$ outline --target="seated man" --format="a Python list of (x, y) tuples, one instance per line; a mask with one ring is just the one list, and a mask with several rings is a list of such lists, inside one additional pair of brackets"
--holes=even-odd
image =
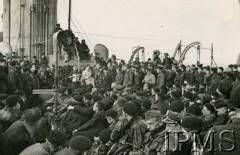
[(156, 154), (160, 151), (165, 140), (164, 141), (165, 136), (164, 131), (166, 126), (162, 121), (162, 115), (160, 111), (156, 110), (152, 110), (147, 112), (146, 111), (145, 118), (146, 122), (149, 132), (148, 131), (145, 135), (144, 142), (144, 152), (149, 155)]
[(18, 106), (19, 108), (20, 106), (18, 102), (19, 98), (15, 95), (11, 95), (6, 98), (6, 101), (4, 109), (0, 110), (0, 121), (2, 125), (3, 129), (2, 133), (3, 132), (4, 132), (15, 122), (19, 119), (20, 119), (21, 115), (21, 111), (20, 113)]
[(92, 144), (91, 140), (84, 136), (76, 136), (72, 138), (71, 139), (69, 143), (69, 147), (62, 150), (56, 153), (56, 155), (84, 155), (90, 148), (91, 150)]
[(81, 42), (81, 45), (78, 40), (77, 46), (77, 50), (78, 48), (79, 55), (81, 59), (90, 60), (91, 59), (91, 55), (89, 53), (90, 51), (86, 43), (85, 42), (84, 38)]
[(110, 155), (115, 154), (128, 154), (139, 155), (144, 154), (143, 149), (143, 143), (144, 137), (146, 130), (146, 125), (143, 120), (140, 119), (137, 115), (137, 107), (134, 103), (128, 102), (123, 105), (123, 115), (128, 121), (128, 123), (123, 130), (123, 134), (120, 139), (119, 142), (111, 147), (108, 154)]
[(60, 146), (64, 145), (67, 141), (67, 136), (62, 132), (57, 130), (53, 130), (51, 131), (50, 131), (46, 139), (46, 142), (41, 144), (39, 143), (37, 143), (28, 147), (19, 154), (22, 155), (40, 155), (38, 154), (45, 155), (49, 155), (53, 152), (55, 152), (59, 150)]
[(24, 125), (20, 126), (16, 129), (6, 135), (5, 136), (5, 132), (3, 136), (5, 138), (1, 139), (1, 154), (4, 155), (15, 155), (20, 153), (26, 148), (35, 143), (34, 134), (37, 128), (37, 125), (39, 121), (41, 118), (41, 114), (39, 110), (31, 109), (30, 109), (26, 111), (22, 118), (24, 123)]

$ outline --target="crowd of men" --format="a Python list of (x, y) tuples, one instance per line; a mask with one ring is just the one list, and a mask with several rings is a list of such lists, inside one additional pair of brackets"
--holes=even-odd
[[(35, 57), (30, 61), (25, 56), (23, 60), (14, 55), (10, 57), (0, 54), (0, 154), (7, 155), (81, 155), (85, 154), (104, 155), (160, 155), (165, 154), (169, 155), (212, 154), (240, 154), (240, 99), (240, 65), (229, 65), (228, 68), (204, 66), (200, 64), (196, 65), (189, 65), (177, 64), (166, 52), (162, 61), (158, 54), (154, 54), (154, 58), (144, 62), (140, 62), (138, 57), (134, 58), (134, 52), (127, 64), (123, 61), (118, 62), (115, 55), (105, 62), (98, 62), (93, 66), (70, 66), (68, 60), (59, 70), (59, 87), (54, 87), (54, 67), (49, 67), (47, 57), (43, 54), (40, 61)], [(56, 88), (58, 95), (44, 94), (33, 94), (33, 89), (50, 89)], [(49, 118), (54, 114), (55, 120)]]

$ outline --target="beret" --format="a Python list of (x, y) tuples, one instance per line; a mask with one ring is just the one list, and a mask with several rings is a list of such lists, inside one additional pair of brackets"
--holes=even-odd
[(107, 143), (110, 139), (110, 136), (112, 132), (110, 129), (111, 128), (105, 128), (107, 129), (103, 129), (99, 134), (99, 138), (102, 142), (103, 144)]
[(101, 97), (97, 95), (93, 95), (92, 100), (93, 98), (93, 102), (101, 101)]
[(112, 93), (110, 97), (114, 100), (115, 100), (119, 97), (117, 95), (113, 93), (113, 95)]
[(169, 110), (176, 112), (181, 113), (182, 110), (184, 110), (184, 103), (180, 100), (173, 100), (170, 105), (169, 108)]
[(184, 97), (191, 100), (193, 97), (192, 93), (188, 91), (185, 91), (183, 95)]
[(146, 100), (143, 100), (141, 104), (142, 104), (142, 107), (146, 109), (150, 109), (152, 104), (150, 100), (144, 99)]
[(179, 91), (173, 91), (172, 90), (171, 95), (176, 98), (180, 98), (181, 96), (181, 92)]
[(16, 106), (17, 102), (18, 104), (19, 98), (15, 95), (10, 95), (12, 96), (8, 96), (6, 99), (6, 105), (12, 107)]
[(209, 103), (207, 103), (204, 105), (209, 111), (210, 109), (211, 113), (214, 113), (215, 111), (215, 109), (213, 105)]
[(223, 108), (224, 107), (228, 108), (228, 104), (227, 104), (223, 102), (220, 103), (216, 105), (216, 109)]
[(195, 104), (192, 105), (186, 109), (186, 112), (192, 114), (196, 116), (201, 116), (202, 114), (202, 109), (197, 105), (193, 105)]
[(10, 61), (9, 65), (10, 63), (10, 66), (14, 66), (18, 63), (15, 61)]
[(105, 93), (105, 89), (101, 88), (101, 90), (100, 88), (98, 92), (101, 94), (104, 94)]
[(84, 100), (83, 99), (80, 95), (74, 95), (73, 99), (76, 101), (80, 102)]
[(58, 130), (53, 130), (49, 131), (49, 132), (47, 136), (47, 140), (52, 144), (56, 146), (60, 146), (66, 143), (67, 141), (67, 136), (62, 132)]
[(161, 99), (165, 99), (165, 97), (163, 93), (159, 92), (158, 91), (157, 96), (161, 98)]
[(92, 94), (88, 93), (87, 92), (84, 96), (87, 100), (91, 100), (92, 98)]
[(132, 102), (128, 102), (124, 104), (123, 107), (123, 111), (128, 115), (133, 116), (137, 115), (138, 110), (137, 106), (133, 103)]
[(202, 119), (196, 116), (192, 115), (188, 116), (186, 116), (182, 119), (182, 123), (181, 124), (183, 128), (186, 128), (192, 130), (202, 131), (203, 129), (203, 123)]
[(107, 110), (105, 114), (107, 115), (105, 116), (113, 117), (113, 118), (117, 117), (117, 111), (110, 109), (111, 110)]
[(84, 136), (75, 136), (72, 138), (71, 139), (69, 143), (70, 148), (73, 148), (71, 149), (77, 150), (81, 152), (84, 152), (88, 150), (92, 147), (92, 142), (88, 137)]

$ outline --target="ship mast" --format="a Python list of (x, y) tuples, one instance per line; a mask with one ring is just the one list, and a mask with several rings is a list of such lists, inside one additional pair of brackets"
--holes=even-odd
[(68, 12), (69, 10), (68, 17), (68, 30), (71, 30), (71, 0), (69, 0), (69, 8)]

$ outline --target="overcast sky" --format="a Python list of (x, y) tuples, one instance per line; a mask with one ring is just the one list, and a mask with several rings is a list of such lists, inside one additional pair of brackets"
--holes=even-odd
[[(102, 43), (108, 47), (110, 54), (115, 54), (120, 58), (127, 59), (131, 55), (132, 47), (139, 45), (145, 47), (146, 51), (146, 57), (151, 57), (153, 49), (158, 49), (162, 52), (168, 52), (171, 56), (180, 39), (186, 45), (196, 41), (200, 41), (203, 47), (210, 48), (212, 42), (214, 45), (214, 54), (216, 62), (220, 65), (224, 63), (235, 63), (238, 53), (240, 53), (240, 12), (238, 0), (72, 0), (72, 18), (74, 25), (72, 22), (72, 30), (75, 32), (87, 33), (86, 36), (78, 33), (79, 38), (85, 38), (91, 49), (98, 43)], [(67, 15), (66, 11), (69, 0), (58, 0), (58, 21), (65, 30), (67, 27)], [(206, 50), (202, 50), (201, 59), (202, 63), (210, 63), (210, 51)], [(187, 57), (186, 62), (191, 63), (196, 61), (196, 49), (192, 49)], [(98, 35), (113, 36), (109, 37), (98, 36)], [(137, 38), (135, 39), (126, 39), (128, 38)], [(0, 31), (2, 26), (1, 24)]]

